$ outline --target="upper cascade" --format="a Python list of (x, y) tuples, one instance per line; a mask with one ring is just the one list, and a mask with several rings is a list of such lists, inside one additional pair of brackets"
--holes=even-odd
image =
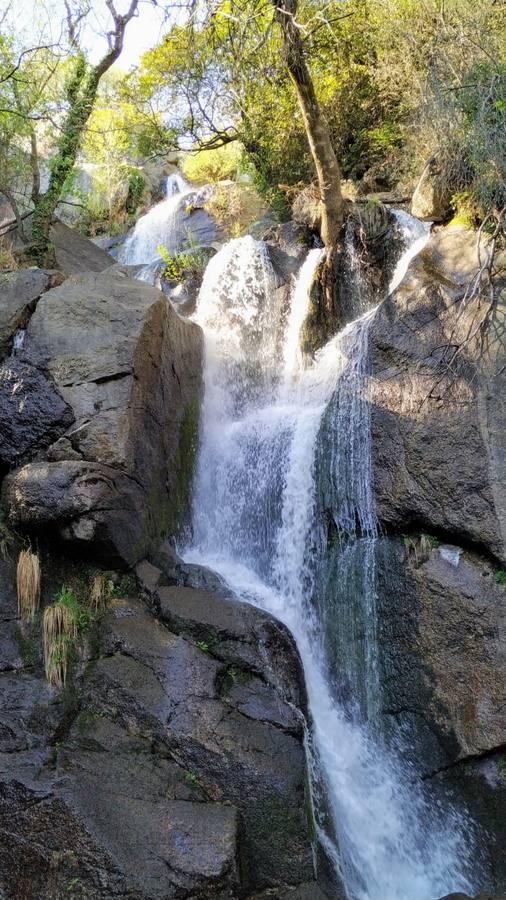
[(183, 227), (182, 216), (185, 206), (185, 200), (195, 189), (176, 171), (168, 176), (166, 184), (166, 196), (164, 200), (157, 204), (138, 220), (133, 231), (129, 236), (121, 249), (119, 257), (121, 263), (128, 265), (142, 265), (147, 266), (151, 263), (160, 262), (160, 256), (157, 248), (162, 244), (171, 255), (179, 250), (186, 237)]

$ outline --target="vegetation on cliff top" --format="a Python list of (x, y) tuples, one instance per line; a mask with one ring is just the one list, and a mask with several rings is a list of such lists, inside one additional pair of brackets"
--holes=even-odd
[[(429, 157), (438, 157), (440, 182), (453, 199), (457, 214), (473, 224), (506, 204), (506, 40), (503, 2), (464, 0), (284, 0), (216, 0), (212, 3), (165, 3), (165, 28), (160, 41), (126, 74), (110, 67), (120, 56), (129, 20), (140, 11), (135, 0), (122, 15), (108, 2), (110, 17), (101, 38), (106, 48), (97, 61), (90, 17), (103, 5), (101, 0), (87, 8), (71, 0), (60, 5), (66, 37), (16, 32), (14, 15), (5, 17), (0, 38), (0, 189), (21, 232), (26, 231), (25, 212), (34, 209), (31, 238), (35, 255), (47, 240), (48, 223), (60, 201), (88, 206), (88, 228), (96, 219), (114, 224), (120, 206), (133, 216), (141, 203), (145, 185), (139, 163), (173, 149), (192, 150), (185, 163), (186, 175), (197, 182), (232, 177), (241, 168), (283, 215), (294, 190), (318, 177), (321, 192), (330, 184), (326, 205), (339, 221), (339, 184), (342, 178), (359, 182), (365, 192), (393, 189), (406, 194)], [(76, 161), (91, 165), (92, 190), (83, 191), (74, 174)]]

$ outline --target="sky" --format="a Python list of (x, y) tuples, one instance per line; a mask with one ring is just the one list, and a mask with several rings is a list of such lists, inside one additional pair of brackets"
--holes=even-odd
[[(4, 0), (0, 0), (0, 11), (5, 2), (7, 6), (6, 22), (8, 30), (15, 32), (20, 47), (43, 43), (57, 42), (65, 22), (65, 8), (63, 0)], [(128, 24), (121, 58), (115, 63), (116, 67), (125, 70), (137, 64), (142, 54), (157, 44), (166, 29), (164, 25), (164, 9), (170, 4), (162, 2), (156, 5), (150, 0), (140, 0), (138, 16)], [(104, 0), (91, 0), (92, 9), (82, 35), (84, 45), (92, 61), (101, 56), (105, 47), (104, 39), (100, 33), (104, 23), (111, 22)], [(128, 8), (129, 0), (116, 0), (116, 7), (120, 13)], [(73, 7), (78, 0), (71, 0)], [(18, 23), (23, 23), (21, 29)]]

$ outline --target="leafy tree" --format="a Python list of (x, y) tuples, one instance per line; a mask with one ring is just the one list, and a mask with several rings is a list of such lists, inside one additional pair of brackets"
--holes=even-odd
[(88, 62), (82, 49), (79, 45), (77, 29), (82, 13), (74, 17), (67, 3), (69, 36), (74, 52), (73, 65), (66, 87), (67, 112), (63, 120), (55, 154), (51, 160), (49, 184), (47, 190), (36, 198), (32, 220), (32, 240), (31, 255), (38, 264), (46, 264), (49, 251), (49, 233), (51, 222), (77, 158), (82, 142), (86, 126), (91, 115), (101, 79), (121, 54), (126, 27), (137, 11), (138, 0), (131, 0), (127, 13), (119, 14), (115, 8), (113, 0), (105, 0), (114, 25), (108, 35), (108, 49), (99, 61), (93, 65)]

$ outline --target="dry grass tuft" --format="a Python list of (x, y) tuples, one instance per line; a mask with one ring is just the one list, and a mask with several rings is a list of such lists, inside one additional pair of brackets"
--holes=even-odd
[(65, 605), (57, 602), (45, 609), (43, 619), (43, 645), (46, 677), (49, 683), (59, 688), (63, 687), (66, 682), (72, 648), (78, 632), (77, 622), (73, 610)]
[(97, 613), (104, 609), (110, 596), (111, 590), (110, 580), (108, 578), (104, 573), (97, 573), (93, 579), (91, 588), (90, 599), (90, 603), (93, 610)]
[(17, 582), (18, 614), (21, 619), (29, 621), (33, 621), (40, 604), (41, 586), (41, 573), (39, 556), (30, 549), (21, 551), (18, 558), (16, 584)]

